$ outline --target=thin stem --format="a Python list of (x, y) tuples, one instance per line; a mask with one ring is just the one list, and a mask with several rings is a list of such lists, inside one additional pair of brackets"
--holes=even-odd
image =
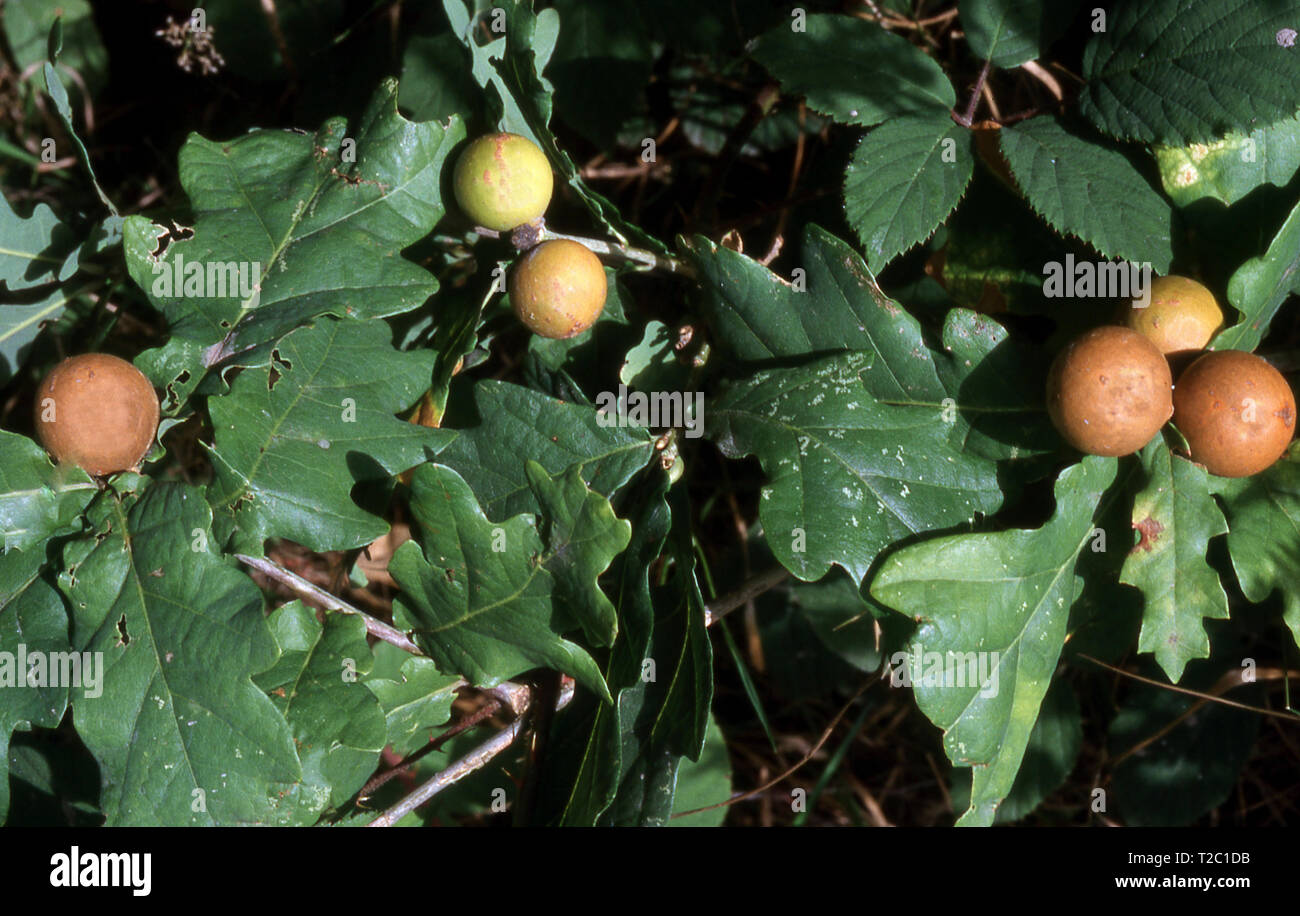
[[(1285, 720), (1292, 721), (1293, 717), (1276, 710), (1253, 706), (1224, 698), (1217, 694), (1247, 683), (1241, 679), (1240, 672), (1233, 672), (1233, 678), (1222, 678), (1220, 683), (1208, 693), (1158, 681), (1138, 675), (1090, 656), (1084, 653), (1079, 653), (1079, 657), (1122, 676), (1160, 689), (1183, 694), (1196, 698), (1200, 704), (1211, 702)], [(1265, 669), (1255, 672), (1256, 680), (1281, 679), (1300, 672), (1290, 672), (1280, 669)]]
[(751, 102), (744, 115), (729, 134), (702, 191), (698, 195), (692, 214), (692, 221), (698, 223), (707, 218), (712, 223), (716, 213), (716, 205), (726, 176), (743, 150), (750, 137), (779, 101), (779, 85), (773, 82), (763, 85)]
[(752, 578), (737, 589), (705, 605), (705, 626), (710, 626), (725, 615), (742, 606), (785, 580), (790, 572), (783, 567), (777, 566)]
[(826, 742), (849, 710), (873, 682), (869, 680), (865, 682), (839, 712), (824, 731), (818, 740), (802, 759), (773, 779), (762, 785), (749, 791), (737, 794), (721, 802), (685, 811), (675, 812), (670, 816), (675, 819), (730, 805), (762, 794), (773, 788), (792, 775), (814, 758), (817, 753)]
[(391, 625), (379, 620), (270, 560), (235, 554), (237, 559), (290, 589), (302, 597), (316, 601), (328, 609), (361, 617), (369, 634), (415, 655), (423, 655), (418, 646), (399, 630)]
[[(270, 560), (235, 554), (237, 559), (289, 588), (301, 596), (319, 603), (328, 609), (361, 617), (369, 634), (416, 655), (423, 655), (419, 648), (396, 628), (375, 618)], [(435, 749), (451, 737), (472, 727), (505, 707), (517, 718), (512, 728), (516, 731), (529, 702), (528, 688), (514, 682), (506, 681), (484, 692), (492, 698), (479, 712), (454, 726), (392, 769), (371, 780), (361, 791), (362, 798), (410, 767), (423, 755)], [(444, 688), (454, 690), (469, 686), (469, 682), (462, 678)], [(452, 766), (462, 765), (474, 758), (481, 748)], [(485, 764), (495, 752), (484, 757), (467, 772)], [(569, 701), (562, 697), (562, 706)], [(572, 687), (567, 698), (572, 699)], [(450, 781), (462, 778), (463, 774)]]
[(517, 794), (514, 809), (514, 823), (518, 826), (526, 826), (531, 818), (536, 804), (544, 762), (551, 736), (551, 728), (565, 678), (557, 671), (546, 671), (540, 675), (535, 686), (536, 696), (531, 711), (532, 725), (530, 730), (532, 739), (528, 757), (527, 772)]
[[(531, 704), (527, 692), (517, 685), (506, 682), (491, 692), (514, 711), (515, 719), (509, 726), (431, 778), (367, 826), (391, 826), (445, 789), (486, 765), (515, 741), (524, 725), (524, 714)], [(333, 609), (360, 615), (370, 629), (371, 623), (394, 633), (397, 631), (268, 560), (235, 555), (242, 561), (298, 592)], [(782, 567), (778, 566), (755, 577), (734, 591), (704, 606), (706, 627), (783, 581), (790, 573)], [(390, 771), (371, 781), (366, 788), (373, 791), (433, 748), (429, 746), (417, 752)], [(564, 677), (555, 711), (565, 708), (574, 697), (575, 683)], [(374, 635), (384, 638), (382, 633), (371, 630)], [(485, 715), (466, 725), (478, 723)], [(410, 651), (419, 652), (413, 645)], [(406, 636), (396, 633), (404, 641)]]
[[(270, 560), (235, 554), (236, 558), (289, 588), (301, 596), (319, 602), (328, 609), (359, 616), (366, 623), (367, 633), (416, 655), (424, 656), (423, 652), (398, 629), (377, 619)], [(510, 681), (503, 681), (496, 686), (481, 691), (491, 696), (501, 705), (510, 710), (517, 717), (527, 708), (529, 691), (526, 686)], [(471, 685), (463, 678), (446, 686), (441, 690), (457, 690)]]
[[(523, 719), (519, 718), (508, 727), (427, 781), (368, 825), (372, 827), (383, 827), (392, 826), (408, 814), (417, 809), (443, 790), (483, 767), (512, 744), (522, 728)], [(574, 695), (574, 682), (566, 679), (556, 706), (557, 710), (566, 707)]]
[(695, 272), (691, 266), (682, 260), (656, 254), (650, 251), (621, 245), (602, 240), (559, 233), (544, 227), (540, 234), (540, 241), (563, 239), (577, 242), (584, 245), (595, 253), (610, 256), (619, 256), (652, 269), (656, 269), (687, 277), (695, 277)]
[(386, 783), (407, 771), (417, 762), (429, 753), (437, 749), (453, 737), (472, 728), (493, 715), (500, 710), (502, 703), (495, 698), (488, 701), (476, 711), (435, 738), (431, 738), (425, 745), (412, 753), (388, 770), (376, 776), (366, 783), (358, 794), (358, 799), (365, 800)]
[(958, 121), (961, 125), (968, 128), (972, 125), (975, 111), (982, 93), (991, 65), (991, 60), (986, 60), (982, 68), (964, 114)]
[(282, 30), (277, 9), (274, 0), (261, 0), (261, 7), (267, 22), (268, 28), (272, 35), (286, 70), (291, 80), (296, 82), (298, 75), (294, 62)]

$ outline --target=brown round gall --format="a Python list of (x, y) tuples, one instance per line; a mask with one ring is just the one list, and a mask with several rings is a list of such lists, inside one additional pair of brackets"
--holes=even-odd
[(136, 468), (152, 446), (159, 421), (159, 402), (154, 389), (146, 377), (129, 362), (107, 354), (85, 354), (65, 359), (50, 372), (38, 388), (34, 414), (37, 436), (57, 462), (75, 464), (94, 476)]
[(598, 258), (583, 244), (567, 239), (557, 239), (544, 242), (527, 252), (514, 267), (509, 284), (509, 295), (512, 308), (519, 319), (535, 333), (543, 337), (560, 339), (572, 337), (585, 331), (598, 319), (606, 303), (607, 285), (604, 270)]
[(1170, 370), (1164, 356), (1149, 340), (1131, 329), (1107, 325), (1087, 332), (1068, 344), (1051, 365), (1047, 385), (1047, 405), (1050, 418), (1063, 437), (1079, 451), (1102, 456), (1124, 456), (1144, 447), (1173, 413)]
[(1293, 438), (1296, 414), (1295, 395), (1283, 376), (1262, 358), (1242, 351), (1226, 350), (1207, 353), (1196, 360), (1179, 377), (1174, 394), (1174, 423), (1188, 442), (1190, 457), (1214, 475), (1225, 477), (1247, 477), (1267, 469), (1283, 455)]

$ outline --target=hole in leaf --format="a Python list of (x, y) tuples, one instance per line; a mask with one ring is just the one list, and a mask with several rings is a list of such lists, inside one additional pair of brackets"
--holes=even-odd
[(278, 348), (274, 348), (271, 354), (271, 365), (268, 372), (268, 390), (273, 389), (280, 379), (284, 372), (291, 371), (292, 367), (291, 363), (283, 358)]
[(166, 226), (157, 226), (161, 231), (156, 237), (158, 243), (156, 249), (151, 253), (154, 258), (160, 258), (172, 242), (186, 240), (194, 237), (194, 230), (188, 227), (180, 226), (169, 220)]

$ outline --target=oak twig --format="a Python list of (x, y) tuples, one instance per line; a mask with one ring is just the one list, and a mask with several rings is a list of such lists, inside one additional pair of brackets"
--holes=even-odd
[(290, 589), (301, 596), (317, 602), (330, 610), (361, 616), (369, 634), (416, 655), (423, 655), (420, 649), (403, 633), (391, 625), (379, 620), (274, 562), (264, 558), (256, 558), (235, 553), (237, 559)]
[[(377, 827), (391, 826), (407, 814), (417, 809), (443, 790), (484, 766), (510, 746), (518, 735), (524, 723), (521, 716), (505, 729), (431, 778), (366, 826)], [(574, 683), (566, 679), (556, 706), (557, 710), (567, 706), (574, 696)]]
[(752, 578), (733, 591), (705, 605), (705, 625), (710, 626), (719, 619), (737, 608), (746, 604), (754, 598), (779, 584), (789, 576), (789, 572), (783, 567), (777, 566)]
[(564, 239), (581, 243), (595, 253), (610, 256), (619, 256), (648, 268), (661, 270), (681, 276), (694, 277), (696, 273), (689, 264), (682, 260), (656, 254), (650, 251), (609, 242), (603, 240), (564, 234), (543, 227), (540, 233), (540, 241)]
[[(452, 736), (484, 720), (503, 705), (514, 713), (514, 720), (509, 726), (431, 778), (367, 826), (391, 826), (407, 814), (422, 806), (435, 795), (484, 766), (512, 744), (524, 726), (524, 714), (531, 704), (526, 687), (510, 682), (505, 682), (488, 692), (495, 697), (489, 710), (454, 728), (388, 771), (372, 779), (361, 793), (363, 797), (407, 769), (420, 758)], [(329, 609), (361, 616), (370, 634), (416, 654), (423, 654), (405, 635), (390, 625), (376, 619), (270, 560), (236, 554), (237, 559), (303, 596), (321, 604)], [(707, 626), (783, 581), (790, 573), (779, 566), (758, 575), (735, 591), (705, 605), (705, 621)], [(564, 677), (554, 711), (562, 710), (574, 697), (575, 683)], [(463, 679), (456, 686), (469, 686)]]

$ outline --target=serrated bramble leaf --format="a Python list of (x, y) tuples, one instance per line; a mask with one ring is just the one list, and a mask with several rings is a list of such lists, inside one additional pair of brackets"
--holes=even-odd
[(362, 547), (389, 530), (387, 521), (360, 508), (350, 496), (354, 483), (391, 477), (415, 465), (453, 439), (456, 433), (406, 422), (394, 416), (415, 402), (428, 385), (435, 355), (427, 351), (402, 352), (393, 348), (386, 323), (325, 320), (286, 335), (275, 348), (271, 367), (245, 369), (235, 380), (228, 395), (208, 400), (216, 440), (211, 451), (215, 477), (208, 494), (216, 512), (232, 515), (238, 530), (239, 547), (257, 554), (268, 537), (284, 537), (317, 551)]
[(1163, 438), (1157, 437), (1140, 453), (1146, 483), (1135, 497), (1132, 523), (1140, 538), (1126, 558), (1119, 581), (1142, 590), (1145, 600), (1143, 622), (1138, 645), (1139, 652), (1151, 652), (1172, 682), (1178, 683), (1189, 660), (1209, 657), (1210, 644), (1202, 622), (1206, 618), (1228, 618), (1227, 598), (1216, 571), (1206, 561), (1209, 538), (1228, 532), (1227, 525), (1210, 491), (1206, 469), (1171, 453)]
[(1209, 350), (1234, 349), (1253, 351), (1262, 340), (1272, 320), (1288, 297), (1300, 288), (1300, 216), (1299, 204), (1291, 212), (1263, 255), (1249, 260), (1242, 264), (1228, 281), (1228, 302), (1241, 313), (1240, 320), (1216, 334), (1209, 344)]
[(1268, 126), (1255, 129), (1248, 134), (1235, 132), (1205, 143), (1194, 143), (1183, 146), (1156, 146), (1155, 154), (1164, 190), (1178, 206), (1184, 207), (1206, 197), (1214, 198), (1230, 206), (1264, 183), (1284, 187), (1300, 167), (1300, 118), (1288, 118)]
[(1085, 47), (1082, 76), (1086, 82), (1080, 101), (1083, 112), (1103, 131), (1118, 138), (1177, 144), (1207, 140), (1233, 129), (1249, 129), (1293, 116), (1300, 104), (1300, 57), (1278, 32), (1296, 27), (1297, 9), (1293, 3), (1262, 3), (1257, 0), (1152, 0), (1119, 6), (1109, 15), (1104, 28)]
[(267, 620), (281, 654), (274, 666), (253, 679), (268, 695), (292, 727), (304, 778), (283, 804), (299, 803), (298, 823), (312, 824), (327, 807), (339, 807), (357, 791), (374, 771), (386, 739), (386, 721), (377, 697), (363, 685), (362, 678), (374, 661), (367, 643), (365, 623), (356, 615), (328, 614), (323, 625), (299, 600), (277, 608)]
[(606, 700), (610, 697), (598, 667), (585, 649), (562, 638), (551, 625), (556, 616), (554, 579), (545, 568), (545, 550), (532, 518), (520, 515), (496, 524), (487, 520), (468, 485), (451, 468), (427, 463), (416, 470), (412, 480), (412, 511), (417, 521), (421, 542), (407, 541), (393, 555), (388, 569), (403, 591), (393, 604), (396, 625), (412, 632), (417, 643), (442, 671), (461, 674), (476, 686), (489, 687), (537, 666), (565, 672)]
[[(400, 257), (400, 252), (427, 234), (445, 211), (439, 183), (447, 153), (465, 134), (457, 118), (447, 124), (407, 122), (397, 111), (395, 82), (386, 81), (360, 122), (350, 130), (342, 118), (329, 120), (315, 135), (260, 129), (223, 143), (192, 135), (180, 151), (179, 173), (194, 213), (192, 235), (174, 239), (156, 256), (164, 230), (144, 217), (128, 217), (123, 231), (129, 273), (169, 321), (169, 342), (142, 355), (138, 363), (157, 385), (170, 388), (179, 402), (198, 385), (208, 367), (234, 353), (274, 339), (318, 316), (377, 318), (406, 312), (424, 303), (438, 288), (429, 271)], [(355, 162), (343, 161), (344, 142), (355, 143)], [(179, 290), (174, 284), (177, 261), (182, 267), (184, 282)], [(232, 264), (239, 276), (219, 269)]]
[(965, 35), (973, 53), (981, 60), (988, 60), (996, 67), (1011, 68), (1040, 57), (1046, 46), (1066, 28), (1078, 5), (1078, 0), (963, 0), (959, 7)]
[(871, 395), (860, 378), (872, 370), (871, 353), (850, 353), (791, 369), (763, 370), (725, 393), (708, 413), (706, 431), (729, 458), (757, 454), (769, 479), (761, 494), (760, 516), (768, 543), (779, 561), (805, 582), (820, 579), (835, 564), (841, 566), (860, 582), (880, 550), (907, 535), (971, 522), (977, 513), (992, 513), (1002, 501), (993, 462), (953, 447), (950, 426), (939, 411), (928, 407), (886, 405)]
[(1017, 182), (1034, 210), (1058, 232), (1082, 239), (1106, 257), (1117, 257), (1134, 262), (1150, 262), (1158, 274), (1168, 272), (1172, 259), (1171, 208), (1124, 155), (1071, 134), (1053, 117), (1039, 117), (999, 130), (1000, 146)]
[(871, 583), (871, 597), (919, 621), (907, 665), (919, 708), (944, 732), (944, 750), (955, 765), (974, 767), (971, 803), (958, 825), (988, 826), (1012, 787), (1063, 645), (1069, 611), (1082, 586), (1075, 562), (1093, 534), (1093, 517), (1103, 494), (1116, 477), (1116, 461), (1091, 456), (1064, 471), (1055, 483), (1056, 512), (1043, 528), (941, 537), (906, 547), (888, 557)]
[(251, 579), (222, 562), (212, 550), (211, 512), (199, 488), (157, 481), (128, 509), (116, 494), (104, 494), (101, 538), (78, 564), (67, 592), (74, 616), (75, 649), (103, 654), (103, 694), (95, 699), (71, 697), (77, 732), (98, 762), (103, 780), (101, 804), (109, 825), (226, 825), (295, 823), (296, 808), (286, 808), (282, 799), (299, 785), (303, 776), (288, 723), (250, 677), (274, 664), (278, 651), (265, 619), (262, 595)]
[(896, 117), (924, 112), (941, 113), (954, 107), (957, 99), (951, 83), (937, 62), (899, 35), (891, 34), (876, 23), (847, 15), (807, 14), (804, 30), (796, 31), (798, 17), (761, 35), (750, 53), (780, 82), (785, 93), (804, 95), (810, 107), (843, 123), (871, 126)]
[(869, 265), (878, 272), (897, 255), (926, 240), (958, 204), (972, 176), (974, 156), (970, 132), (953, 121), (946, 111), (895, 118), (875, 128), (862, 139), (846, 170), (844, 188), (846, 218), (862, 241)]

